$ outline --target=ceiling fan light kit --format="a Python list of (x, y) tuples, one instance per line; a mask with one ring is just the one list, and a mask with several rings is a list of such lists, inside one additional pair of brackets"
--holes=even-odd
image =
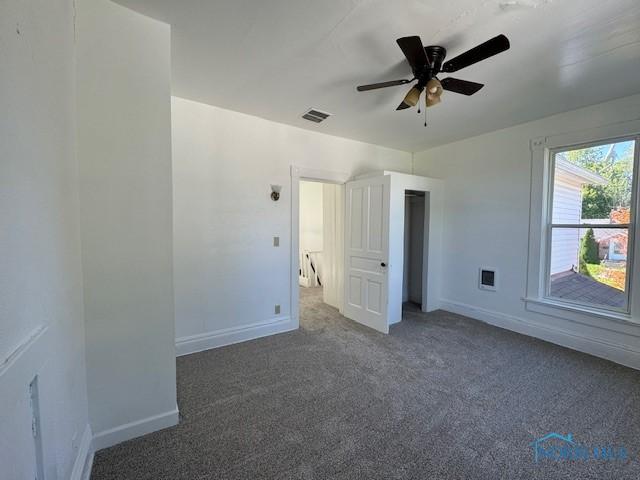
[(413, 86), (409, 91), (402, 102), (409, 107), (413, 107), (417, 105), (420, 99), (421, 93), (423, 89), (417, 86)]
[(422, 91), (426, 89), (425, 98), (426, 107), (434, 106), (439, 103), (444, 90), (469, 96), (479, 91), (485, 85), (451, 77), (444, 78), (441, 82), (437, 77), (440, 72), (451, 73), (460, 70), (509, 49), (510, 45), (508, 38), (504, 35), (499, 35), (469, 50), (446, 62), (446, 49), (441, 46), (423, 46), (421, 39), (417, 36), (404, 37), (397, 39), (397, 43), (404, 54), (412, 70), (414, 77), (410, 79), (404, 79), (358, 86), (357, 91), (366, 91), (417, 82), (408, 92), (396, 110), (403, 110), (418, 105)]
[(441, 100), (440, 96), (431, 95), (427, 95), (425, 98), (425, 103), (426, 107), (429, 107), (434, 106), (440, 103), (442, 101)]
[(425, 101), (426, 107), (430, 107), (436, 105), (441, 102), (441, 97), (443, 93), (443, 88), (440, 81), (435, 77), (430, 79), (427, 83), (426, 87), (426, 91)]

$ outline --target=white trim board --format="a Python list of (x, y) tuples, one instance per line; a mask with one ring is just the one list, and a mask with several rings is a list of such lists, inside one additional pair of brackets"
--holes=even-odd
[(83, 433), (74, 465), (70, 476), (70, 480), (89, 480), (90, 478), (94, 456), (92, 432), (89, 424), (87, 424)]
[(294, 178), (325, 183), (343, 184), (350, 180), (351, 175), (345, 172), (340, 172), (328, 170), (308, 168), (291, 165), (290, 170), (291, 177)]
[(538, 324), (522, 318), (446, 299), (441, 299), (441, 309), (462, 315), (491, 325), (550, 342), (568, 348), (602, 358), (636, 369), (640, 370), (640, 350), (634, 350), (622, 345), (567, 331), (563, 329)]
[(296, 329), (298, 325), (293, 323), (290, 317), (281, 317), (257, 323), (235, 327), (227, 328), (195, 335), (183, 337), (176, 339), (176, 356), (181, 356), (255, 339), (275, 334), (282, 333)]
[[(46, 340), (45, 334), (49, 331), (47, 326), (39, 326), (29, 334), (25, 336), (19, 344), (13, 348), (13, 350), (7, 354), (0, 365), (0, 377), (4, 377), (6, 373), (9, 378), (9, 373), (13, 366), (23, 361), (29, 361), (34, 357), (38, 363), (39, 362), (43, 351), (46, 346), (41, 342), (42, 338)], [(37, 355), (33, 355), (31, 351), (34, 347), (38, 350)], [(6, 378), (3, 382), (7, 382)]]
[(138, 437), (160, 430), (177, 425), (179, 421), (179, 413), (177, 405), (170, 411), (115, 427), (98, 433), (93, 438), (93, 445), (95, 452), (128, 440)]

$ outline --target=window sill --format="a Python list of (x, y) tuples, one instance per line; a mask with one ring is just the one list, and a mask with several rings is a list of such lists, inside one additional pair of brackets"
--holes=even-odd
[(628, 327), (633, 327), (640, 328), (640, 322), (632, 318), (630, 314), (622, 312), (606, 311), (585, 306), (570, 304), (545, 298), (523, 298), (526, 310), (552, 316), (559, 318), (602, 328), (602, 323), (595, 323), (604, 320), (609, 320)]

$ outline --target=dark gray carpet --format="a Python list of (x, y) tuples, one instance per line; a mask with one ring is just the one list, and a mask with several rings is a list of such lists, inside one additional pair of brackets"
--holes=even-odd
[[(180, 425), (97, 453), (92, 480), (119, 479), (443, 479), (640, 479), (640, 372), (446, 312), (426, 314), (408, 308), (403, 321), (386, 337), (341, 317), (336, 310), (321, 303), (319, 290), (303, 290), (301, 328), (297, 331), (178, 358), (178, 399), (182, 417)], [(626, 461), (587, 460), (534, 463), (531, 441), (552, 431), (572, 435), (578, 444), (625, 446), (630, 458)]]

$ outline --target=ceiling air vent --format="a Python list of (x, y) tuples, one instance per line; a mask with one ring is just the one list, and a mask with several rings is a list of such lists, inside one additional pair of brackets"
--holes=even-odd
[(320, 123), (329, 117), (331, 114), (317, 110), (312, 108), (310, 109), (302, 115), (302, 118), (316, 123)]

